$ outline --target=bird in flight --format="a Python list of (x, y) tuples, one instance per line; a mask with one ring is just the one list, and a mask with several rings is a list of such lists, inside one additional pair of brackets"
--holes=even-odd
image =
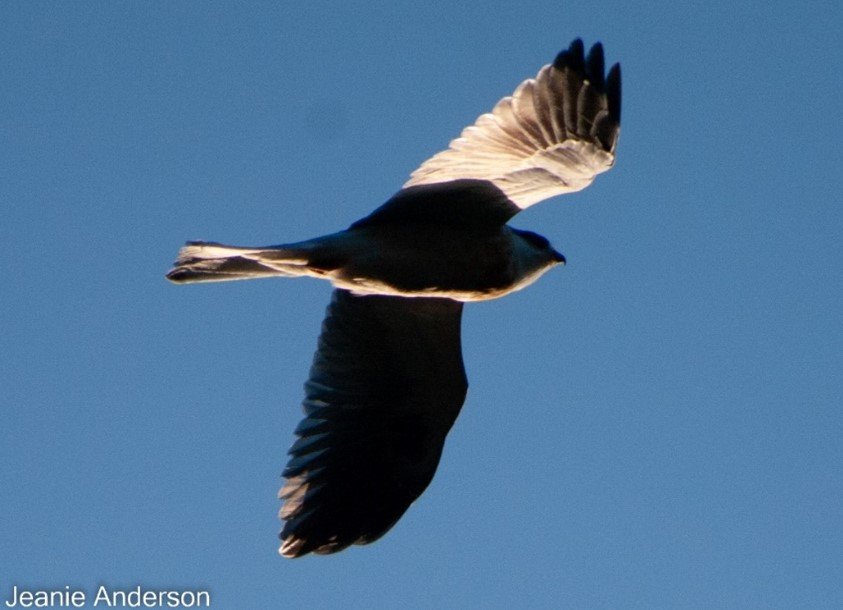
[(346, 230), (300, 242), (268, 247), (235, 247), (212, 242), (187, 242), (166, 278), (178, 284), (259, 278), (306, 276), (329, 280), (334, 288), (305, 388), (304, 419), (298, 424), (280, 492), (282, 525), (280, 553), (287, 557), (338, 552), (352, 544), (371, 543), (389, 530), (432, 481), (447, 436), (465, 400), (467, 384), (461, 353), (460, 325), (463, 303), (498, 298), (523, 288), (566, 259), (543, 236), (506, 225), (516, 213), (549, 197), (581, 190), (613, 165), (620, 124), (621, 78), (618, 63), (605, 73), (603, 47), (597, 42), (586, 55), (582, 41), (577, 38), (534, 78), (527, 80), (453, 140), (448, 148), (424, 162), (392, 198)]

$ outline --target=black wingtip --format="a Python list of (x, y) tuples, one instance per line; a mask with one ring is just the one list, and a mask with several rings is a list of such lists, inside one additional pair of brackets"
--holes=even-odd
[(602, 44), (598, 42), (591, 47), (587, 57), (585, 73), (587, 78), (590, 82), (597, 90), (602, 92), (604, 89), (605, 66), (604, 57), (604, 53)]
[(619, 63), (614, 64), (605, 77), (605, 59), (603, 45), (599, 41), (590, 48), (587, 59), (584, 55), (584, 45), (582, 39), (578, 38), (571, 42), (569, 47), (558, 54), (553, 63), (554, 68), (561, 70), (567, 70), (581, 74), (582, 78), (586, 79), (599, 91), (606, 94), (609, 113), (612, 120), (619, 125), (621, 114), (621, 72)]
[(568, 49), (564, 50), (558, 54), (553, 64), (555, 68), (561, 70), (566, 68), (576, 72), (583, 73), (585, 70), (584, 47), (583, 41), (577, 37), (570, 45)]
[(620, 64), (616, 63), (611, 68), (606, 79), (606, 91), (608, 108), (610, 116), (615, 123), (619, 124), (621, 119), (621, 71)]

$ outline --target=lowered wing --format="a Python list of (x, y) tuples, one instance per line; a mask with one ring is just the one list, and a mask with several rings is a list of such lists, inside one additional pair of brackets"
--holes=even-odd
[(295, 430), (298, 438), (289, 452), (291, 456), (284, 474), (287, 480), (279, 494), (284, 503), (279, 515), (284, 521), (280, 554), (294, 558), (310, 552), (333, 553), (350, 545), (370, 543), (388, 531), (431, 481), (439, 461), (446, 436), (460, 411), (467, 389), (460, 344), (461, 303), (447, 299), (356, 296), (344, 290), (335, 290), (327, 311), (303, 402), (305, 417)]

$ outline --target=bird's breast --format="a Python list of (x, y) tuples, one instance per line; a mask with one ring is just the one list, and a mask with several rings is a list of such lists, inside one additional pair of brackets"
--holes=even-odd
[(331, 273), (331, 280), (336, 286), (360, 294), (378, 294), (411, 297), (443, 297), (461, 301), (473, 301), (497, 298), (521, 287), (523, 278), (518, 276), (511, 233), (504, 228), (467, 230), (463, 228), (429, 224), (413, 226), (376, 226), (346, 233), (358, 233), (348, 242), (353, 244), (345, 263)]

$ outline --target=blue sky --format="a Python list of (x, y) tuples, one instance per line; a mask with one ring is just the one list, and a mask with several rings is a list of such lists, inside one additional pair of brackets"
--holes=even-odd
[[(835, 2), (578, 2), (467, 2), (456, 3), (71, 3), (5, 2), (0, 5), (0, 388), (0, 504), (0, 597), (12, 586), (209, 588), (216, 608), (344, 607), (843, 607), (843, 456), (841, 286), (843, 80), (839, 79), (843, 9)], [(528, 289), (505, 299), (466, 307), (463, 337), (470, 392), (432, 485), (384, 540), (332, 556), (289, 561), (277, 556), (277, 490), (330, 286), (307, 279), (173, 287), (162, 276), (186, 238), (262, 245), (297, 240), (343, 228), (387, 199), (420, 163), (577, 37), (605, 43), (608, 62), (621, 61), (624, 78), (623, 126), (616, 167), (581, 193), (553, 199), (514, 218), (512, 225), (544, 233), (569, 261)]]

